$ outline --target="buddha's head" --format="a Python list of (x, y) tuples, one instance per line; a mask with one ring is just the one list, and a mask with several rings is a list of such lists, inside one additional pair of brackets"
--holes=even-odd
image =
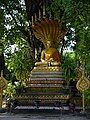
[(51, 41), (47, 41), (47, 48), (51, 47)]
[(54, 47), (54, 46), (52, 42), (53, 41), (47, 41), (47, 48)]

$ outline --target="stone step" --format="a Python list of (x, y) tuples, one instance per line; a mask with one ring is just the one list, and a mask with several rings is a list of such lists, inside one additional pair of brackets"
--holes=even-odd
[(49, 71), (51, 72), (42, 71), (38, 72), (40, 71), (32, 71), (31, 74), (34, 75), (62, 75), (64, 73), (61, 71)]
[[(43, 80), (41, 81), (45, 80), (43, 81), (48, 80), (46, 81), (50, 80), (54, 80), (56, 81), (59, 80), (57, 81), (64, 80), (64, 78), (44, 78), (46, 77), (40, 78), (32, 78), (31, 76), (30, 80)], [(29, 80), (28, 79), (28, 81), (29, 81)]]
[(59, 74), (42, 74), (44, 75), (40, 74), (31, 74), (30, 77), (33, 78), (63, 78), (63, 76)]
[(33, 101), (38, 100), (60, 100), (69, 99), (69, 96), (71, 96), (67, 94), (55, 93), (50, 92), (52, 93), (42, 93), (38, 92), (40, 93), (35, 94), (37, 93), (33, 93), (29, 94), (31, 93), (27, 94), (20, 94), (16, 96), (16, 99), (21, 100), (30, 100), (28, 101), (32, 100), (30, 101), (35, 100)]
[(36, 88), (39, 88), (37, 87), (42, 88), (48, 88), (49, 87), (53, 88), (57, 88), (60, 87), (58, 88), (64, 87), (60, 84), (56, 85), (58, 84), (53, 85), (55, 84), (30, 84), (29, 86)]
[(27, 82), (27, 86), (31, 84), (58, 84), (56, 85), (61, 84), (65, 81), (61, 80), (56, 80), (58, 81), (54, 80), (49, 80), (51, 81), (47, 80), (49, 81), (45, 80), (43, 81), (41, 80), (28, 80)]
[[(67, 107), (63, 107), (63, 109), (59, 107), (55, 107), (54, 105), (48, 106), (49, 105), (45, 106), (40, 106), (38, 107), (34, 105), (30, 106), (18, 106), (14, 109), (11, 111), (16, 114), (21, 113), (25, 114), (26, 113), (30, 114), (31, 113), (33, 114), (31, 115), (38, 114), (36, 115), (41, 114), (49, 115), (50, 114), (55, 115), (53, 116), (58, 115), (59, 116), (58, 120), (60, 118), (60, 113), (61, 115), (64, 114), (68, 114), (69, 110), (68, 109), (68, 105)], [(53, 114), (53, 113), (54, 113), (55, 114)], [(51, 118), (51, 117), (50, 116), (50, 118)], [(54, 118), (55, 118), (55, 117), (54, 116)], [(36, 119), (37, 119), (37, 118), (36, 117)], [(47, 118), (46, 117), (46, 119), (47, 119)]]
[(18, 97), (14, 100), (18, 103), (16, 104), (20, 106), (21, 105), (25, 106), (25, 105), (27, 106), (31, 105), (29, 106), (38, 104), (42, 106), (53, 106), (58, 102), (66, 103), (69, 98), (68, 96), (66, 97), (56, 97), (58, 98), (50, 97), (45, 97), (41, 98), (43, 97), (38, 98), (40, 97), (36, 98), (34, 97), (32, 98), (28, 97), (28, 98), (24, 96), (25, 97), (21, 96), (23, 97)]
[[(40, 106), (39, 109), (44, 110), (42, 109), (47, 110), (52, 110), (50, 109), (54, 110), (54, 109), (58, 110), (62, 109), (60, 107), (50, 106), (52, 107), (46, 106)], [(37, 108), (34, 106), (18, 106), (14, 109), (32, 109), (32, 110)], [(63, 110), (69, 110), (68, 106), (63, 106)]]
[(38, 92), (34, 92), (26, 93), (26, 92), (19, 94), (17, 93), (18, 96), (26, 95), (24, 96), (36, 95), (36, 96), (39, 95), (51, 95), (51, 96), (55, 95), (59, 96), (58, 95), (66, 96), (68, 95), (64, 93), (65, 91), (52, 92), (40, 92), (36, 91)]

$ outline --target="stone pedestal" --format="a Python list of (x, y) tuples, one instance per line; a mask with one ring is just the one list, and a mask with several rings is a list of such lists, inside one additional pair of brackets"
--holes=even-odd
[(34, 67), (34, 68), (31, 72), (30, 78), (31, 79), (27, 80), (26, 85), (25, 92), (23, 92), (20, 94), (18, 94), (16, 99), (18, 100), (20, 104), (25, 105), (36, 105), (38, 104), (40, 106), (55, 106), (60, 103), (66, 103), (69, 98), (69, 93), (68, 95), (65, 91), (65, 87), (63, 85), (64, 82), (63, 73), (60, 67), (58, 66), (36, 66), (38, 67)]

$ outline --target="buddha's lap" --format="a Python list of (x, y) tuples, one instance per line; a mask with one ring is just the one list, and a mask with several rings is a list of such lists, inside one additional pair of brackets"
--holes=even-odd
[(55, 66), (59, 66), (60, 64), (60, 62), (55, 61), (57, 62), (50, 62), (44, 61), (46, 62), (37, 62), (36, 61), (35, 66), (49, 66), (47, 65)]

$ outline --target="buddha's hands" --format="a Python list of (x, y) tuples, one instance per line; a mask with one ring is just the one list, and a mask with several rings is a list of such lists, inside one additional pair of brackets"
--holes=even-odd
[(50, 62), (54, 62), (54, 60), (55, 59), (51, 58), (47, 61)]

